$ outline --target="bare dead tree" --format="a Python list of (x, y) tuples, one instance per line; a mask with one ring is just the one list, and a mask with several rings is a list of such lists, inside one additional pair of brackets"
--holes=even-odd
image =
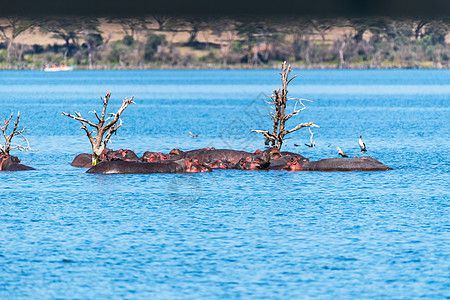
[[(285, 122), (306, 108), (302, 101), (310, 101), (310, 100), (288, 97), (288, 91), (287, 89), (289, 84), (297, 75), (289, 78), (289, 75), (292, 70), (286, 62), (282, 62), (282, 72), (280, 73), (282, 81), (282, 89), (275, 90), (273, 95), (271, 97), (272, 102), (266, 102), (274, 106), (272, 108), (273, 111), (269, 115), (273, 123), (273, 131), (255, 130), (251, 129), (252, 132), (262, 133), (265, 139), (267, 144), (271, 143), (273, 147), (275, 147), (280, 150), (286, 135), (305, 127), (319, 127), (312, 122), (306, 123), (302, 123), (289, 130), (285, 130)], [(286, 105), (289, 100), (297, 100), (296, 104), (292, 113), (286, 115)], [(302, 107), (299, 109), (295, 109), (298, 102)]]
[[(122, 126), (122, 122), (120, 116), (130, 103), (136, 103), (133, 101), (134, 95), (129, 99), (125, 98), (122, 103), (122, 104), (116, 113), (109, 113), (109, 117), (105, 119), (106, 115), (106, 111), (110, 98), (111, 92), (107, 92), (105, 98), (101, 98), (103, 105), (101, 116), (99, 116), (95, 110), (93, 112), (97, 119), (98, 125), (82, 117), (80, 113), (76, 111), (74, 115), (68, 113), (62, 112), (63, 115), (70, 117), (81, 122), (82, 126), (81, 127), (86, 133), (92, 146), (92, 167), (99, 163), (100, 156), (110, 140), (111, 136)], [(93, 137), (94, 130), (90, 131), (87, 126), (88, 125), (92, 127), (96, 130), (96, 137)], [(109, 123), (105, 125), (108, 119), (112, 119)], [(103, 138), (106, 132), (106, 136)]]
[[(12, 121), (13, 112), (8, 119), (5, 118), (3, 122), (0, 122), (3, 126), (0, 125), (0, 130), (2, 133), (5, 140), (5, 144), (0, 146), (0, 152), (3, 154), (9, 155), (9, 152), (14, 149), (22, 150), (27, 151), (38, 151), (31, 149), (28, 141), (24, 135), (24, 132), (28, 131), (25, 126), (23, 129), (19, 130), (18, 129), (20, 118), (20, 113), (18, 111), (16, 121)], [(13, 138), (17, 136), (22, 138), (26, 144), (26, 147), (12, 142)], [(7, 131), (10, 124), (13, 124), (13, 129), (8, 135)]]

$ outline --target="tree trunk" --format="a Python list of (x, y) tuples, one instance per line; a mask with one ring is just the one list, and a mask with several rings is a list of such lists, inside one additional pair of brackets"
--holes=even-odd
[(198, 32), (199, 31), (191, 31), (190, 34), (188, 42), (188, 44), (190, 44), (194, 43), (194, 42), (196, 39)]
[(10, 64), (11, 60), (11, 51), (13, 47), (13, 40), (11, 39), (10, 38), (8, 42), (7, 53), (7, 63)]
[(92, 69), (93, 63), (92, 52), (90, 49), (88, 56), (89, 64), (88, 68), (90, 69), (88, 70)]
[(306, 64), (309, 66), (311, 65), (310, 56), (310, 43), (308, 39), (306, 42), (305, 59)]
[(342, 41), (341, 45), (339, 49), (339, 53), (340, 63), (339, 68), (342, 68), (343, 67), (345, 62), (344, 59), (344, 53), (345, 43), (346, 45), (345, 41)]

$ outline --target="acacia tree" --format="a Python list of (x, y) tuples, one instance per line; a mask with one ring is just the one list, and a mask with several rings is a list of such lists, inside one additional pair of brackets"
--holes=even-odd
[(323, 42), (324, 40), (325, 42), (325, 36), (327, 32), (335, 26), (336, 26), (335, 20), (331, 19), (313, 19), (309, 21), (312, 26), (317, 33), (321, 36)]
[[(301, 123), (289, 130), (285, 130), (285, 123), (292, 117), (296, 115), (307, 107), (302, 102), (303, 99), (288, 97), (288, 91), (287, 89), (289, 84), (297, 75), (289, 78), (289, 75), (292, 70), (285, 60), (282, 64), (282, 72), (280, 73), (282, 81), (282, 88), (274, 91), (274, 93), (271, 97), (272, 102), (267, 102), (273, 105), (272, 110), (275, 111), (268, 114), (273, 122), (273, 131), (255, 130), (251, 129), (252, 132), (262, 133), (266, 140), (266, 144), (271, 143), (272, 146), (280, 150), (286, 135), (305, 127), (319, 127), (312, 122), (306, 123)], [(293, 112), (286, 115), (286, 105), (289, 100), (297, 100), (302, 107), (299, 109), (294, 108)]]
[(100, 24), (99, 20), (95, 18), (89, 18), (85, 17), (81, 18), (69, 17), (61, 17), (57, 18), (53, 18), (46, 20), (42, 21), (41, 28), (42, 32), (48, 32), (53, 33), (55, 37), (59, 38), (64, 40), (64, 46), (66, 49), (64, 53), (64, 60), (66, 61), (67, 57), (75, 53), (79, 48), (79, 41), (83, 34), (83, 32), (94, 33), (99, 33), (98, 27)]
[(160, 30), (161, 31), (165, 29), (165, 25), (170, 21), (172, 17), (168, 15), (162, 14), (153, 14), (152, 16), (154, 20), (158, 23), (158, 30)]
[(232, 44), (236, 40), (237, 34), (235, 31), (235, 25), (232, 19), (219, 18), (212, 22), (212, 32), (216, 35), (220, 45), (220, 50), (222, 58), (222, 62), (225, 67), (228, 61)]
[[(20, 118), (20, 113), (18, 111), (16, 121), (12, 121), (13, 112), (8, 119), (5, 118), (3, 122), (0, 122), (3, 126), (0, 125), (0, 130), (2, 133), (5, 140), (4, 145), (0, 145), (0, 150), (1, 154), (9, 155), (10, 151), (14, 149), (22, 150), (27, 151), (27, 150), (32, 151), (37, 151), (31, 148), (28, 141), (24, 135), (27, 130), (25, 126), (22, 130), (18, 130)], [(13, 139), (17, 136), (22, 138), (26, 144), (26, 147), (19, 144), (13, 143)], [(14, 124), (12, 130), (8, 135), (8, 128), (10, 124)]]
[(138, 38), (139, 32), (144, 31), (148, 29), (147, 26), (152, 21), (145, 19), (147, 18), (139, 17), (121, 17), (123, 18), (117, 17), (119, 18), (113, 17), (115, 18), (111, 18), (107, 21), (110, 23), (114, 23), (120, 25), (122, 29), (126, 36), (131, 36), (134, 40), (138, 41)]
[[(82, 126), (81, 128), (85, 131), (91, 143), (93, 155), (92, 156), (92, 167), (99, 163), (99, 158), (113, 134), (122, 126), (122, 122), (120, 116), (130, 103), (136, 103), (133, 101), (134, 95), (129, 99), (125, 98), (122, 103), (122, 104), (116, 113), (109, 113), (109, 117), (105, 119), (107, 106), (110, 98), (111, 92), (107, 92), (105, 98), (101, 98), (103, 105), (101, 116), (99, 116), (95, 110), (93, 112), (97, 119), (98, 125), (82, 117), (80, 113), (76, 111), (74, 115), (68, 113), (62, 112), (63, 115), (70, 117), (81, 122)], [(87, 126), (88, 125), (92, 127), (96, 130), (96, 135), (94, 138), (93, 134), (94, 130), (90, 131)], [(105, 124), (110, 118), (112, 120), (105, 125)], [(104, 136), (106, 132), (106, 136)]]
[(14, 42), (17, 37), (28, 29), (32, 29), (35, 24), (32, 19), (25, 18), (18, 16), (9, 16), (5, 18), (6, 23), (0, 25), (0, 32), (3, 37), (7, 43), (7, 63), (9, 64), (11, 61), (11, 52), (14, 47)]
[(89, 66), (87, 67), (91, 70), (95, 62), (96, 56), (98, 56), (98, 53), (105, 50), (108, 44), (111, 37), (111, 35), (109, 35), (104, 41), (102, 35), (98, 33), (93, 33), (87, 32), (84, 37), (86, 48), (87, 46), (88, 54), (88, 60)]

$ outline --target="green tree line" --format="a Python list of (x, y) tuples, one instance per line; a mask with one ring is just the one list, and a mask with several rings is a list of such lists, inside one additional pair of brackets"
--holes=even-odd
[[(315, 68), (448, 68), (450, 52), (446, 38), (450, 32), (450, 19), (403, 19), (383, 17), (343, 18), (301, 18), (281, 16), (275, 17), (209, 17), (153, 15), (147, 17), (98, 19), (90, 17), (34, 19), (17, 16), (8, 16), (0, 19), (0, 69), (39, 69), (48, 64), (66, 64), (88, 69), (111, 68), (129, 69), (136, 68), (162, 68), (216, 67), (233, 68), (272, 67), (282, 61), (287, 61), (296, 67)], [(33, 31), (58, 39), (60, 43), (28, 45), (17, 42), (19, 36)], [(120, 25), (124, 37), (112, 42), (111, 35), (100, 30), (102, 22)], [(185, 39), (181, 41), (172, 37), (184, 32)]]

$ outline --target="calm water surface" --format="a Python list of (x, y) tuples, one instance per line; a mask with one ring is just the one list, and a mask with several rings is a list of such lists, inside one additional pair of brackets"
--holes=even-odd
[[(100, 97), (112, 90), (111, 109), (116, 110), (124, 97), (135, 96), (135, 103), (123, 113), (123, 124), (110, 147), (134, 149), (141, 156), (145, 150), (168, 152), (171, 148), (190, 149), (211, 146), (253, 151), (264, 146), (262, 138), (248, 129), (268, 129), (268, 106), (263, 102), (279, 84), (278, 70), (174, 70), (170, 71), (79, 71), (49, 74), (37, 71), (0, 71), (0, 93), (1, 119), (19, 109), (31, 144), (38, 152), (16, 153), (24, 163), (38, 169), (32, 172), (0, 173), (0, 299), (109, 299), (113, 298), (168, 299), (266, 298), (279, 299), (413, 299), (450, 299), (450, 124), (450, 74), (449, 70), (333, 71), (293, 71), (300, 76), (291, 83), (291, 96), (314, 100), (290, 125), (313, 120), (321, 127), (314, 130), (315, 148), (302, 146), (309, 141), (309, 130), (298, 131), (288, 139), (284, 149), (298, 152), (312, 159), (335, 157), (338, 145), (351, 157), (359, 155), (358, 138), (362, 135), (370, 155), (394, 169), (388, 172), (353, 172), (345, 173), (221, 171), (197, 174), (94, 175), (69, 165), (75, 155), (90, 150), (90, 145), (79, 124), (60, 114), (77, 110), (85, 116), (92, 110), (101, 110)], [(195, 139), (189, 137), (189, 131), (200, 135)]]

